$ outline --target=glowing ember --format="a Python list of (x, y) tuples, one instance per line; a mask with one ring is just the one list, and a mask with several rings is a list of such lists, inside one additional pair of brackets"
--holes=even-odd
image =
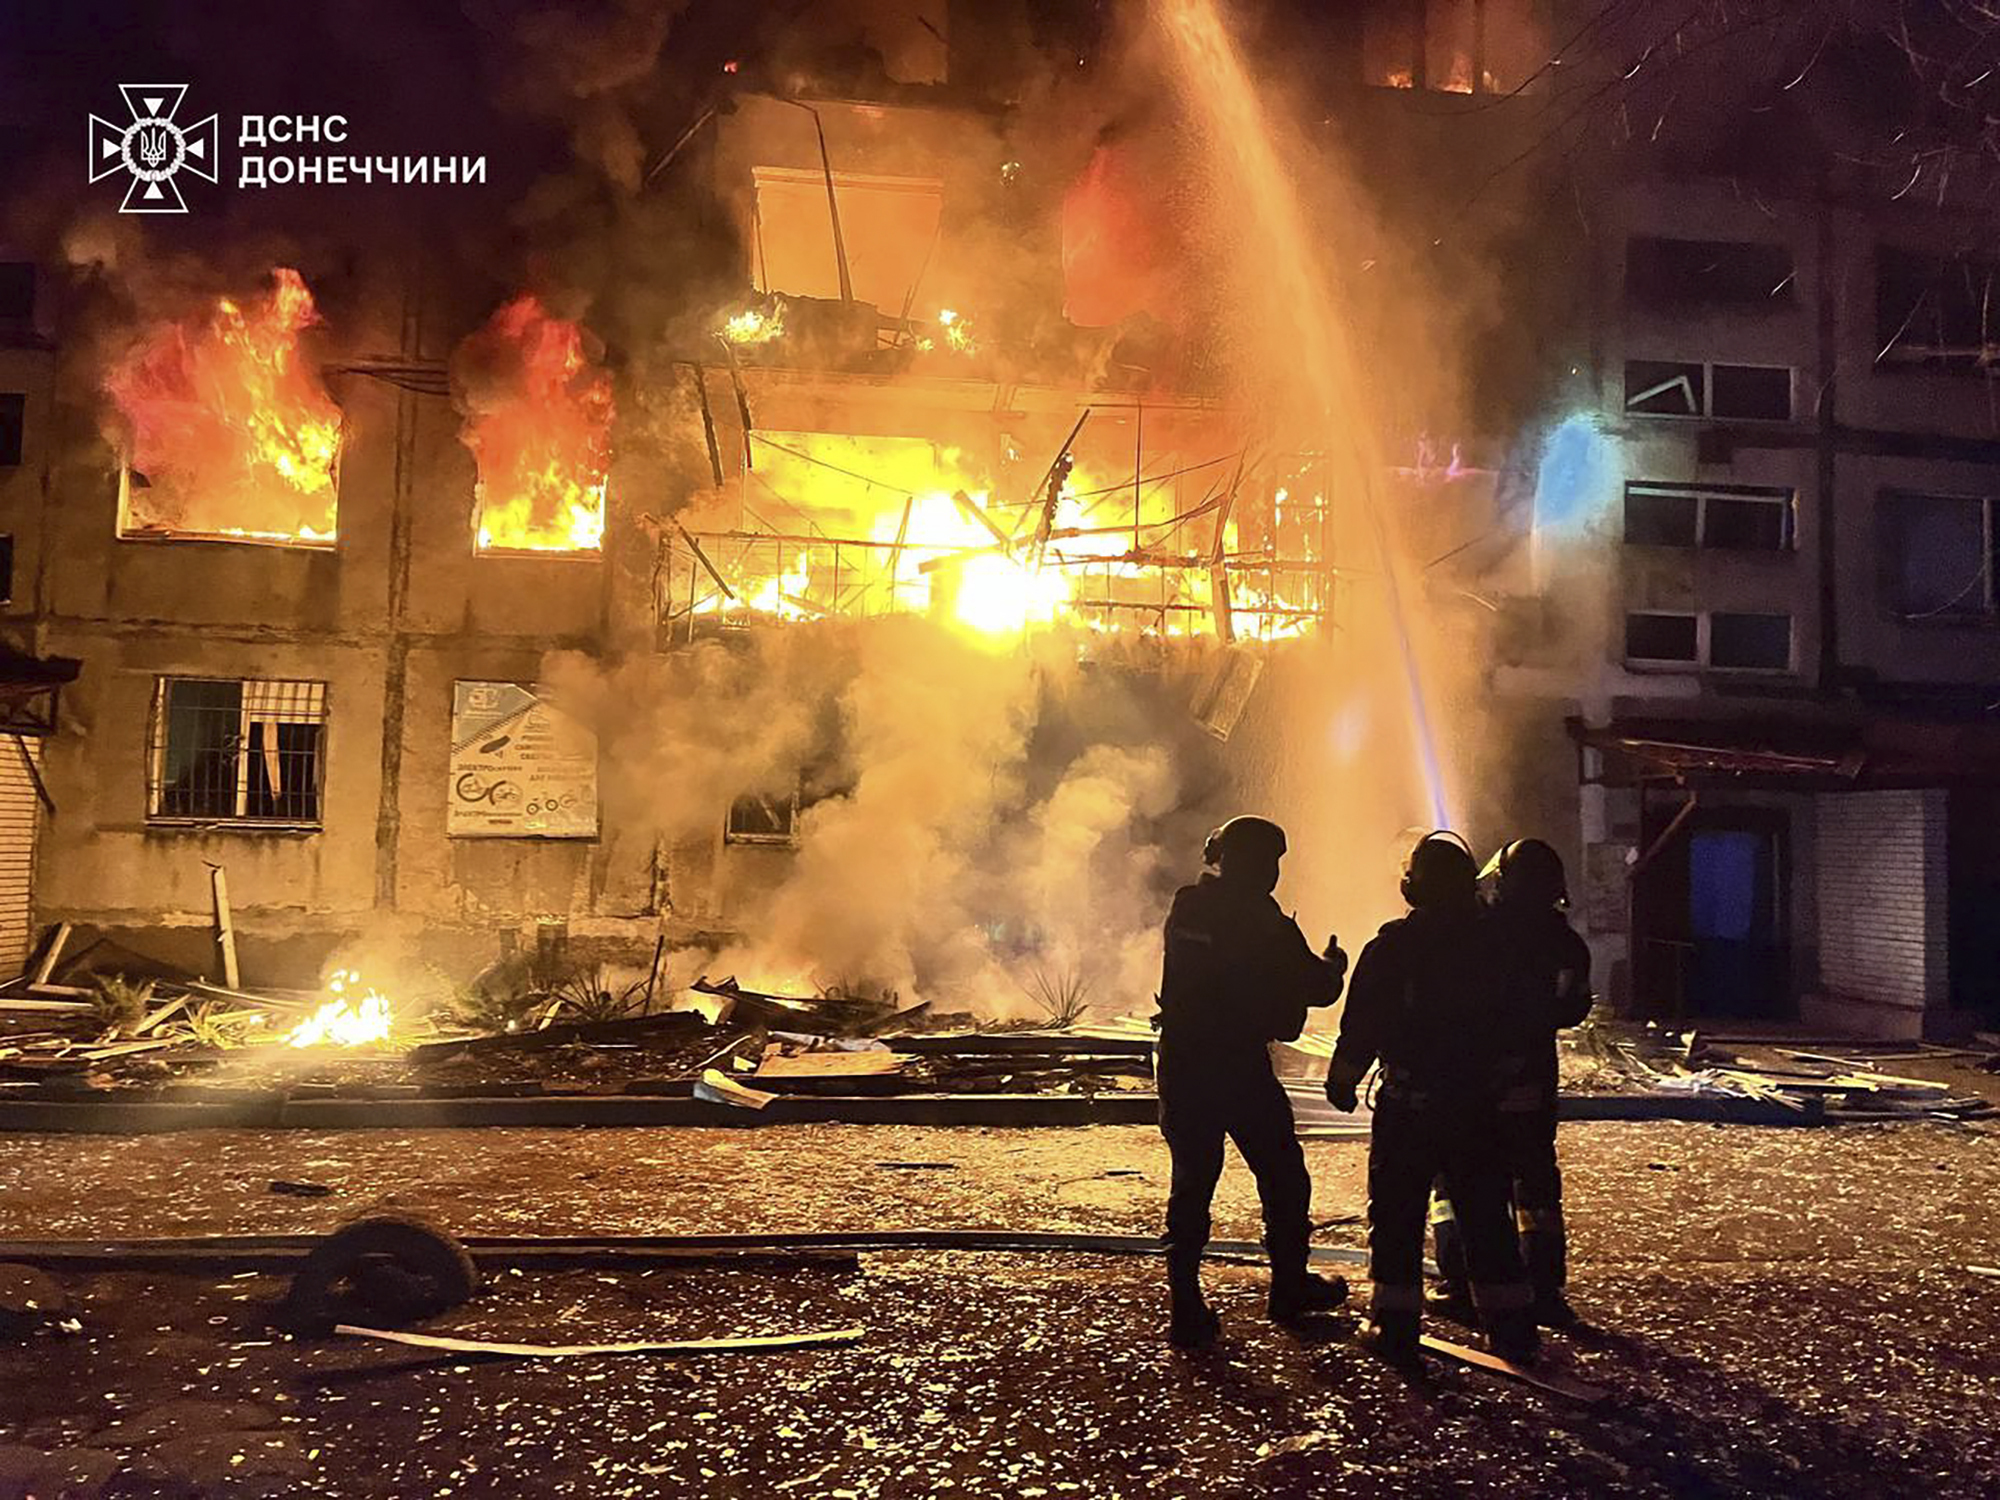
[(293, 1029), (286, 1037), (287, 1045), (296, 1048), (326, 1045), (356, 1047), (386, 1042), (390, 1037), (392, 1017), (388, 1001), (371, 986), (366, 986), (357, 971), (343, 970), (334, 973), (327, 986), (332, 997)]
[(727, 318), (721, 328), (721, 337), (732, 345), (753, 346), (769, 343), (784, 334), (783, 309), (781, 304), (770, 315), (754, 308), (746, 309)]
[(296, 270), (279, 268), (269, 295), (252, 304), (224, 298), (203, 318), (154, 326), (114, 364), (104, 383), (118, 414), (123, 455), (132, 472), (125, 485), (121, 534), (163, 533), (273, 541), (331, 543), (336, 525), (336, 470), (342, 435), (342, 415), (299, 348), (301, 334), (318, 320), (311, 294)]
[(948, 308), (939, 311), (937, 322), (942, 329), (948, 347), (956, 351), (967, 353), (976, 352), (976, 344), (970, 323), (964, 316)]
[(476, 462), (477, 546), (482, 550), (596, 550), (602, 543), (614, 405), (610, 377), (588, 356), (579, 324), (552, 316), (533, 295), (526, 295), (502, 307), (481, 332), (468, 340), (455, 364), (466, 418), (460, 433)]

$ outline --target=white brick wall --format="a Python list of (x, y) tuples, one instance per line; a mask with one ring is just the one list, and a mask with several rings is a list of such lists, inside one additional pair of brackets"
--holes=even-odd
[(1816, 800), (1817, 895), (1821, 984), (1827, 994), (1911, 1011), (1945, 1005), (1948, 1000), (1946, 827), (1948, 795), (1940, 789), (1823, 794)]

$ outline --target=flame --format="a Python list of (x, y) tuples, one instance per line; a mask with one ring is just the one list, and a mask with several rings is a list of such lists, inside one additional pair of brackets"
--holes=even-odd
[(462, 382), (467, 416), (461, 434), (476, 463), (475, 501), (478, 549), (553, 551), (598, 549), (602, 544), (614, 406), (610, 378), (588, 358), (580, 325), (551, 315), (534, 295), (525, 295), (501, 308), (465, 349), (478, 373)]
[(966, 353), (976, 352), (977, 347), (970, 323), (962, 315), (950, 308), (940, 309), (937, 321), (943, 330), (947, 346), (956, 351)]
[[(1058, 492), (1045, 543), (1035, 544), (1048, 496), (1029, 492), (1036, 479), (1013, 467), (1001, 482), (964, 450), (910, 438), (768, 430), (754, 435), (756, 465), (744, 476), (745, 494), (717, 493), (684, 518), (703, 550), (705, 564), (685, 550), (667, 572), (695, 615), (795, 620), (831, 615), (924, 614), (972, 641), (1003, 648), (1030, 631), (1058, 624), (1192, 636), (1217, 629), (1208, 556), (1214, 546), (1213, 506), (1199, 507), (1204, 489), (1185, 493), (1166, 480), (1141, 479), (1135, 548), (1133, 487), (1075, 465)], [(1282, 488), (1263, 505), (1239, 504), (1225, 528), (1221, 550), (1229, 562), (1236, 634), (1260, 640), (1304, 634), (1317, 616), (1310, 572), (1271, 564), (1309, 562), (1319, 544), (1324, 504), (1320, 488), (1303, 504)], [(730, 585), (727, 593), (706, 572), (711, 564)]]
[(125, 461), (138, 475), (127, 475), (121, 533), (167, 533), (270, 541), (332, 543), (336, 528), (336, 474), (343, 419), (312, 365), (299, 357), (300, 334), (319, 320), (311, 293), (296, 270), (277, 268), (270, 293), (253, 304), (225, 297), (204, 317), (152, 326), (109, 370), (104, 386), (120, 417)]
[[(332, 997), (288, 1033), (286, 1043), (295, 1048), (325, 1045), (356, 1047), (388, 1041), (391, 1033), (392, 1015), (388, 1001), (374, 987), (365, 985), (358, 971), (340, 969), (331, 978), (326, 986)], [(349, 990), (362, 990), (358, 1000), (350, 997)]]
[(1463, 50), (1456, 50), (1453, 55), (1449, 70), (1435, 86), (1439, 91), (1466, 94), (1474, 93), (1473, 66), (1471, 56)]
[(755, 308), (747, 308), (726, 318), (722, 324), (721, 336), (726, 342), (740, 346), (766, 345), (784, 334), (783, 304), (779, 304), (773, 312), (767, 314)]

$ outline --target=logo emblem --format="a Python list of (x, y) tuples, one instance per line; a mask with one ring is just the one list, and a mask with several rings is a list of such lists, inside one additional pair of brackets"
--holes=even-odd
[(187, 204), (173, 178), (183, 169), (211, 183), (218, 181), (218, 116), (213, 114), (188, 127), (174, 122), (189, 86), (184, 84), (122, 84), (118, 86), (131, 119), (121, 125), (90, 114), (88, 127), (89, 181), (94, 183), (122, 169), (132, 180), (119, 212), (186, 214)]

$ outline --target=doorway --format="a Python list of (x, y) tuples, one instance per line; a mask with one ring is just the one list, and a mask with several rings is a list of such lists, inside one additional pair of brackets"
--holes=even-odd
[[(1786, 913), (1788, 818), (1779, 809), (1697, 807), (1641, 874), (1634, 892), (1635, 937), (1639, 938), (1641, 1001), (1650, 1013), (1672, 1017), (1789, 1018), (1796, 1010), (1790, 983)], [(1668, 806), (1649, 835), (1658, 839), (1678, 808)]]

